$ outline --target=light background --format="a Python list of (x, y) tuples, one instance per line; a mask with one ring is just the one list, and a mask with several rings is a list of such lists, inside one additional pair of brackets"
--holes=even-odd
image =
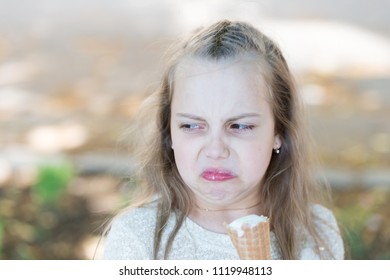
[(389, 1), (320, 0), (266, 1), (193, 1), (166, 0), (156, 1), (94, 0), (70, 1), (60, 0), (10, 1), (0, 0), (0, 259), (31, 259), (92, 258), (102, 223), (126, 198), (130, 184), (123, 182), (132, 165), (123, 136), (143, 99), (157, 88), (164, 68), (164, 55), (169, 46), (195, 28), (221, 19), (242, 20), (250, 22), (272, 38), (280, 45), (295, 75), (299, 89), (308, 108), (310, 127), (317, 145), (317, 152), (324, 166), (324, 173), (334, 189), (335, 212), (345, 232), (353, 258), (390, 258), (390, 222), (388, 216), (390, 197), (390, 32)]

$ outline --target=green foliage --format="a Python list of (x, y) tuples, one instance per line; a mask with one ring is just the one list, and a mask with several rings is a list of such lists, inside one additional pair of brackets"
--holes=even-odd
[(365, 227), (365, 223), (368, 218), (370, 214), (368, 210), (363, 208), (356, 205), (351, 205), (346, 207), (339, 213), (338, 218), (339, 222), (345, 227), (344, 234), (344, 238), (349, 248), (351, 257), (354, 259), (367, 259), (367, 251), (368, 249), (363, 239), (362, 234)]
[(73, 178), (73, 169), (71, 165), (67, 162), (63, 162), (58, 164), (52, 165), (44, 165), (39, 168), (38, 174), (38, 178), (37, 182), (33, 187), (34, 198), (36, 199), (38, 203), (46, 205), (51, 204), (57, 202), (66, 187)]
[(0, 258), (1, 258), (3, 250), (3, 242), (5, 227), (3, 219), (0, 218)]
[(336, 202), (339, 206), (335, 209), (335, 213), (343, 233), (343, 237), (347, 247), (348, 254), (351, 259), (389, 259), (390, 255), (388, 250), (390, 243), (389, 236), (385, 233), (390, 231), (390, 223), (387, 218), (388, 216), (390, 196), (388, 190), (378, 188), (374, 190), (358, 190), (342, 192), (338, 192)]

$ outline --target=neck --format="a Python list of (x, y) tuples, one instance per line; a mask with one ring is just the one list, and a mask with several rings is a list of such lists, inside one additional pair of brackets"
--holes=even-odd
[(262, 212), (262, 208), (260, 202), (258, 202), (246, 207), (219, 208), (211, 208), (201, 207), (196, 204), (190, 211), (189, 216), (194, 222), (206, 229), (214, 232), (221, 233), (226, 233), (226, 230), (224, 226), (224, 222), (228, 224), (237, 219), (244, 216), (252, 214), (256, 214), (260, 215)]
[(255, 207), (260, 205), (260, 202), (257, 203), (252, 205), (252, 206), (247, 207), (235, 208), (229, 208), (215, 209), (203, 208), (199, 206), (196, 203), (195, 206), (196, 208), (202, 211), (211, 212), (221, 212), (236, 211), (251, 210), (249, 209), (255, 208)]

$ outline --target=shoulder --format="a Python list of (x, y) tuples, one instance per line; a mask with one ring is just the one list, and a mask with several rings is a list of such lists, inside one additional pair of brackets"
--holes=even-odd
[(120, 214), (113, 219), (109, 232), (106, 239), (104, 251), (104, 258), (109, 259), (150, 259), (151, 255), (153, 237), (156, 218), (156, 208), (153, 204), (149, 206), (130, 209)]
[(311, 212), (313, 216), (315, 224), (321, 224), (326, 223), (324, 224), (332, 225), (337, 227), (337, 224), (336, 219), (332, 211), (329, 209), (319, 204), (313, 204), (311, 207)]
[[(316, 229), (324, 244), (321, 245), (319, 249), (328, 251), (330, 254), (325, 254), (324, 258), (340, 259), (344, 259), (344, 246), (343, 242), (336, 219), (332, 211), (324, 206), (317, 204), (311, 205), (311, 212), (313, 216), (313, 221)], [(328, 250), (324, 249), (327, 248)]]
[(132, 230), (136, 229), (141, 230), (147, 230), (150, 226), (154, 226), (156, 219), (156, 213), (157, 209), (154, 205), (151, 205), (138, 208), (129, 209), (115, 217), (112, 223), (112, 228), (117, 228), (125, 230)]
[(311, 209), (313, 217), (313, 221), (315, 226), (318, 230), (320, 234), (321, 235), (325, 235), (329, 237), (333, 237), (340, 236), (340, 233), (338, 225), (336, 218), (331, 210), (321, 205), (317, 204), (313, 205), (312, 205)]

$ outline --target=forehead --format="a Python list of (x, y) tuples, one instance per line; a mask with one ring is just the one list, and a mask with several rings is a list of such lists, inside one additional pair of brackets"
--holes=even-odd
[(218, 108), (220, 112), (232, 110), (237, 111), (246, 109), (251, 110), (258, 110), (260, 107), (268, 104), (269, 98), (268, 90), (259, 63), (255, 62), (253, 58), (249, 57), (240, 57), (240, 58), (216, 61), (199, 58), (187, 58), (179, 64), (176, 70), (174, 83), (173, 104), (173, 109), (178, 106), (183, 109), (190, 108), (216, 111)]

